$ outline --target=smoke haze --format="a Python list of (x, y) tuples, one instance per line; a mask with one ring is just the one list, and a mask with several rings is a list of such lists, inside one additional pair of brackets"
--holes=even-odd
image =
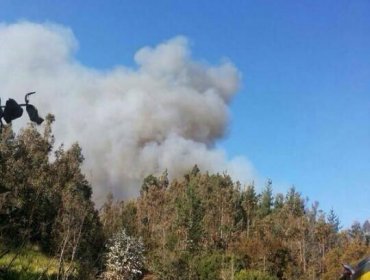
[[(254, 175), (253, 168), (246, 158), (240, 157), (229, 159), (224, 151), (215, 147), (215, 142), (226, 134), (229, 118), (229, 103), (238, 89), (240, 73), (229, 61), (216, 66), (195, 62), (191, 57), (187, 39), (183, 37), (177, 37), (153, 47), (144, 47), (136, 52), (134, 59), (137, 66), (133, 68), (122, 66), (106, 71), (92, 68), (81, 64), (74, 56), (78, 47), (78, 43), (71, 30), (59, 25), (23, 22), (9, 25), (0, 25), (0, 87), (3, 104), (8, 97), (21, 101), (27, 91), (37, 91), (37, 95), (31, 97), (31, 103), (35, 104), (42, 116), (51, 111), (56, 117), (56, 122), (53, 128), (58, 145), (62, 142), (67, 146), (76, 141), (80, 143), (85, 157), (84, 170), (94, 189), (95, 199), (101, 200), (110, 190), (118, 197), (133, 196), (137, 194), (143, 178), (152, 173), (157, 174), (167, 169), (171, 178), (180, 176), (197, 163), (202, 171), (219, 172), (226, 171), (235, 178), (245, 182), (253, 179)], [(21, 121), (17, 121), (17, 125), (24, 125)]]

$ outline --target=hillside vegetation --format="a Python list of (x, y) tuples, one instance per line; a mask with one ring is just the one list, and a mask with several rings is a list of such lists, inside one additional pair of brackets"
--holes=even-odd
[[(41, 252), (36, 248), (23, 248), (19, 250), (10, 251), (0, 259), (0, 265), (3, 269), (2, 274), (3, 279), (9, 279), (7, 280), (18, 279), (26, 280), (39, 279), (56, 279), (58, 273), (59, 263), (57, 257), (48, 256)], [(5, 268), (9, 267), (9, 269)]]
[(370, 253), (369, 222), (363, 224), (355, 223), (349, 230), (341, 230), (339, 220), (333, 210), (326, 214), (319, 209), (318, 202), (310, 203), (293, 187), (283, 194), (274, 194), (272, 182), (268, 180), (260, 193), (254, 185), (243, 186), (226, 174), (212, 174), (201, 172), (196, 165), (184, 177), (169, 182), (166, 170), (161, 176), (148, 175), (142, 183), (139, 197), (130, 201), (118, 201), (110, 194), (100, 211), (96, 210), (91, 200), (92, 188), (81, 171), (83, 160), (81, 148), (76, 143), (67, 149), (63, 147), (54, 148), (54, 139), (51, 128), (54, 118), (49, 114), (42, 134), (31, 125), (15, 135), (8, 126), (1, 132), (0, 151), (0, 279), (210, 279), (260, 280), (285, 279), (338, 279), (343, 261), (353, 263)]

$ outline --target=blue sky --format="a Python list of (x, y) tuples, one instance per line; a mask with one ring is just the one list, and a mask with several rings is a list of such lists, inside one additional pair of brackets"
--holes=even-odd
[(0, 22), (12, 23), (20, 20), (57, 23), (71, 28), (80, 44), (76, 56), (81, 63), (99, 69), (109, 69), (117, 65), (133, 65), (133, 54), (140, 48), (147, 45), (154, 45), (178, 35), (185, 35), (191, 42), (192, 57), (215, 65), (226, 58), (232, 61), (242, 74), (242, 86), (231, 105), (231, 124), (226, 138), (218, 143), (230, 156), (245, 155), (252, 163), (262, 178), (271, 178), (277, 191), (285, 192), (289, 186), (293, 185), (312, 201), (317, 200), (326, 212), (331, 208), (338, 214), (344, 226), (348, 226), (355, 220), (363, 221), (370, 218), (370, 17), (370, 2), (366, 0), (348, 1), (229, 1), (108, 1), (33, 1), (1, 0), (0, 5)]

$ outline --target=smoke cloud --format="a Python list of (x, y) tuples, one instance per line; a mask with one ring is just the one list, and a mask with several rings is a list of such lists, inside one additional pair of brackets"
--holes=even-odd
[[(137, 194), (143, 178), (152, 173), (157, 174), (167, 169), (171, 178), (181, 176), (197, 163), (202, 171), (219, 172), (226, 171), (235, 178), (244, 181), (251, 181), (254, 176), (252, 165), (243, 157), (229, 159), (224, 151), (215, 147), (216, 141), (225, 136), (229, 119), (229, 102), (238, 90), (240, 76), (237, 69), (229, 62), (214, 66), (194, 61), (191, 57), (187, 39), (183, 37), (176, 37), (153, 47), (143, 47), (134, 56), (136, 67), (119, 66), (108, 71), (96, 69), (83, 65), (76, 59), (75, 54), (78, 48), (78, 43), (71, 30), (59, 25), (22, 22), (8, 25), (4, 24), (0, 25), (0, 87), (3, 103), (8, 96), (22, 101), (25, 92), (32, 91), (39, 92), (30, 99), (38, 108), (41, 114), (51, 111), (56, 117), (54, 130), (57, 141), (67, 146), (76, 141), (80, 142), (85, 158), (84, 171), (91, 182), (95, 193), (95, 199), (102, 200), (110, 190), (119, 197), (133, 196)], [(16, 125), (25, 125), (18, 121)]]

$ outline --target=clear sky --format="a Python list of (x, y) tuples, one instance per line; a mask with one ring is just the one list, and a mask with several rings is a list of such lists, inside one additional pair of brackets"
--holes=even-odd
[(140, 48), (147, 45), (154, 45), (178, 35), (184, 35), (191, 41), (192, 56), (196, 59), (217, 65), (223, 57), (231, 60), (242, 74), (242, 85), (231, 106), (231, 124), (226, 138), (218, 143), (230, 156), (244, 155), (251, 161), (261, 178), (271, 178), (276, 191), (285, 192), (293, 183), (301, 193), (312, 201), (317, 200), (326, 212), (331, 208), (338, 214), (344, 226), (349, 226), (355, 219), (362, 222), (370, 216), (370, 0), (318, 1), (303, 0), (277, 1), (217, 1), (169, 1), (160, 0), (154, 1), (84, 1), (0, 0), (0, 22), (11, 23), (23, 20), (43, 23), (52, 22), (71, 28), (79, 43), (79, 51), (75, 54), (81, 63), (99, 69), (109, 69), (116, 65), (133, 65), (133, 54)]

